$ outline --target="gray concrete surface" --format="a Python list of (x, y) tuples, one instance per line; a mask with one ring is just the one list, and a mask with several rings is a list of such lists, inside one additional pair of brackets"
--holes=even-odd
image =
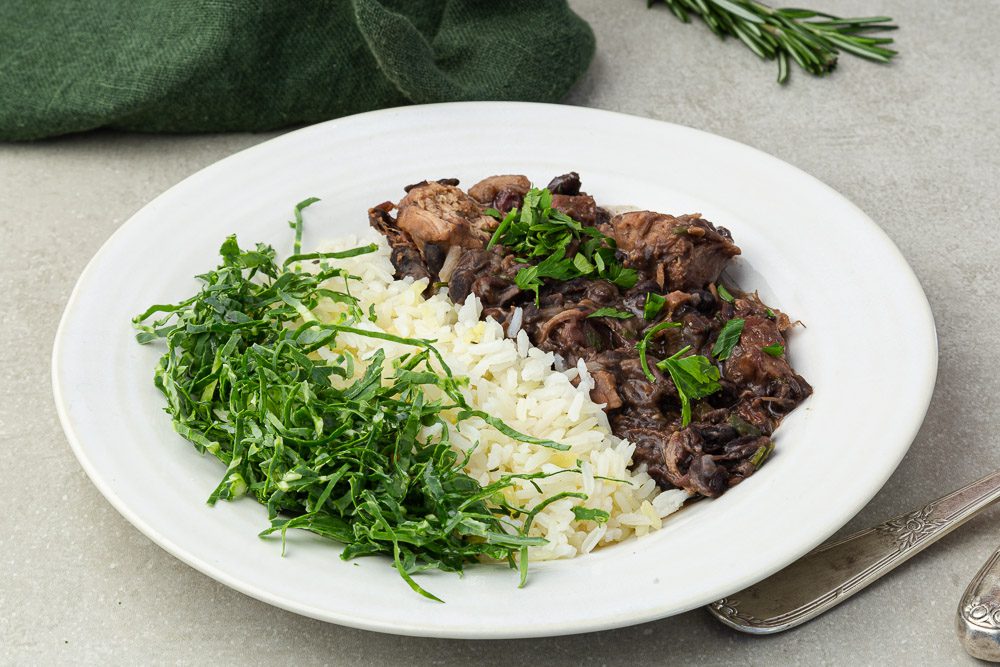
[[(953, 637), (953, 613), (963, 587), (1000, 539), (998, 510), (989, 511), (854, 599), (806, 627), (771, 638), (751, 638), (728, 631), (698, 611), (624, 630), (542, 640), (469, 642), (380, 636), (305, 619), (245, 597), (183, 565), (132, 528), (97, 492), (76, 462), (58, 425), (50, 392), (49, 355), (58, 318), (79, 272), (105, 239), (145, 202), (199, 168), (272, 135), (146, 136), (103, 132), (27, 145), (0, 145), (0, 288), (9, 302), (0, 312), (0, 473), (4, 509), (0, 516), (0, 664), (100, 663), (255, 664), (707, 664), (947, 665), (971, 663)], [(847, 528), (863, 527), (920, 504), (1000, 466), (997, 360), (999, 355), (997, 228), (1000, 201), (1000, 74), (994, 37), (1000, 26), (1000, 4), (993, 0), (946, 3), (929, 0), (818, 0), (806, 3), (843, 14), (886, 13), (898, 19), (900, 60), (886, 68), (847, 58), (834, 76), (820, 81), (794, 72), (791, 86), (777, 87), (772, 65), (760, 63), (735, 42), (719, 42), (698, 25), (683, 27), (661, 8), (647, 11), (642, 0), (576, 0), (571, 4), (593, 25), (599, 41), (599, 56), (566, 102), (674, 121), (743, 141), (797, 165), (839, 190), (870, 214), (898, 244), (925, 287), (937, 320), (940, 343), (939, 382), (924, 426), (898, 471), (871, 504)]]

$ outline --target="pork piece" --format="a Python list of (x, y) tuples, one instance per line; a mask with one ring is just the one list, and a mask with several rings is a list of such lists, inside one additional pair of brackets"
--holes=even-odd
[(531, 181), (524, 175), (496, 175), (484, 179), (469, 188), (468, 192), (470, 196), (484, 206), (491, 206), (504, 213), (515, 207), (520, 207), (523, 202), (523, 197), (531, 187)]
[(794, 326), (787, 315), (776, 309), (772, 309), (762, 302), (756, 293), (742, 294), (735, 290), (736, 298), (731, 307), (732, 311), (731, 316), (745, 319), (751, 317), (765, 318), (773, 321), (781, 334), (790, 329)]
[(796, 374), (782, 353), (778, 356), (773, 356), (762, 349), (772, 345), (785, 345), (785, 340), (780, 331), (778, 322), (760, 316), (750, 316), (745, 318), (745, 324), (739, 341), (725, 363), (723, 376), (728, 380), (737, 384), (764, 390), (778, 382), (797, 386), (796, 397), (803, 398), (812, 392), (808, 384)]
[(766, 432), (771, 432), (783, 416), (793, 409), (813, 392), (811, 386), (793, 370), (783, 354), (776, 357), (763, 351), (763, 347), (777, 344), (784, 346), (785, 340), (781, 333), (778, 317), (774, 320), (758, 316), (747, 316), (739, 342), (723, 365), (723, 379), (742, 389), (735, 411), (741, 418)]
[(696, 214), (676, 217), (650, 211), (631, 211), (614, 216), (608, 224), (601, 226), (601, 231), (615, 240), (619, 250), (625, 254), (624, 264), (641, 272), (655, 281), (660, 289), (665, 291), (703, 289), (717, 280), (730, 259), (741, 251), (733, 242), (727, 230), (716, 227)]
[(426, 257), (425, 245), (441, 246), (445, 255), (449, 246), (458, 245), (467, 248), (482, 248), (490, 239), (490, 231), (497, 222), (482, 213), (482, 207), (458, 187), (435, 182), (414, 186), (399, 203), (396, 225), (411, 238), (420, 252)]
[(585, 194), (571, 195), (554, 194), (552, 197), (552, 208), (561, 211), (573, 219), (588, 225), (594, 225), (596, 221), (597, 211), (596, 201), (590, 196)]
[(744, 319), (745, 324), (739, 341), (725, 364), (725, 378), (737, 384), (747, 384), (764, 387), (771, 379), (787, 376), (794, 373), (783, 355), (776, 357), (763, 351), (763, 347), (774, 345), (785, 346), (785, 341), (776, 322), (757, 316), (750, 316)]
[(396, 220), (392, 218), (391, 212), (395, 205), (391, 202), (385, 202), (369, 209), (369, 219), (371, 226), (384, 236), (390, 244), (391, 252), (391, 260), (397, 274), (401, 276), (409, 276), (417, 280), (424, 278), (431, 280), (432, 276), (424, 259), (410, 236), (397, 227)]

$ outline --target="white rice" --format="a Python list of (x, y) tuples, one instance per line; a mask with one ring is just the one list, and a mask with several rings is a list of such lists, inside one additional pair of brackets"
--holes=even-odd
[[(350, 292), (359, 299), (365, 314), (373, 306), (377, 321), (366, 321), (358, 327), (402, 336), (435, 339), (435, 345), (455, 374), (470, 378), (464, 392), (470, 404), (502, 420), (520, 432), (570, 445), (568, 452), (517, 442), (475, 418), (462, 421), (460, 429), (449, 425), (451, 441), (458, 450), (474, 449), (465, 471), (485, 486), (509, 473), (552, 472), (580, 467), (581, 472), (568, 472), (535, 481), (541, 492), (528, 480), (520, 480), (504, 492), (509, 503), (530, 509), (546, 498), (561, 492), (586, 493), (587, 499), (565, 498), (548, 505), (535, 517), (530, 533), (548, 539), (548, 544), (529, 549), (529, 560), (545, 560), (578, 556), (603, 545), (642, 535), (660, 527), (662, 518), (679, 509), (688, 496), (683, 490), (660, 492), (644, 470), (629, 471), (634, 445), (611, 434), (606, 414), (588, 395), (593, 383), (582, 359), (576, 367), (560, 371), (553, 368), (557, 355), (533, 347), (520, 327), (521, 313), (516, 311), (510, 339), (494, 319), (480, 320), (481, 303), (472, 296), (461, 306), (453, 304), (443, 292), (426, 299), (422, 296), (427, 281), (394, 280), (388, 245), (380, 235), (362, 238), (345, 238), (324, 245), (323, 251), (343, 250), (375, 240), (380, 250), (336, 263), (361, 279), (350, 283)], [(413, 351), (413, 347), (354, 334), (339, 334), (335, 349), (322, 351), (325, 356), (349, 351), (362, 361), (355, 370), (359, 376), (364, 370), (364, 360), (383, 348), (387, 361)], [(606, 523), (575, 519), (572, 508), (577, 505), (605, 510), (611, 517)], [(313, 312), (319, 320), (334, 320), (345, 310), (343, 305), (324, 301)], [(343, 279), (332, 279), (329, 287), (343, 290)], [(579, 377), (578, 387), (570, 382)]]

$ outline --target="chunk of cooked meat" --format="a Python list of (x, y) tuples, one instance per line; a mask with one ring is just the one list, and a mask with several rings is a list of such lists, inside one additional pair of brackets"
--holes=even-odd
[(422, 253), (426, 244), (449, 246), (456, 245), (471, 248), (482, 248), (490, 238), (490, 231), (497, 221), (483, 214), (481, 206), (458, 187), (434, 182), (414, 186), (399, 203), (396, 225), (411, 238)]
[(734, 383), (761, 386), (766, 385), (770, 380), (794, 374), (783, 355), (773, 356), (763, 351), (764, 346), (779, 345), (784, 347), (785, 341), (776, 322), (757, 316), (749, 316), (744, 319), (744, 325), (739, 341), (733, 350), (725, 366), (725, 377)]
[[(410, 187), (395, 220), (391, 201), (370, 210), (371, 225), (387, 237), (398, 274), (447, 281), (451, 301), (462, 303), (474, 292), (483, 304), (483, 316), (496, 319), (510, 334), (516, 320), (535, 346), (558, 354), (570, 366), (583, 359), (593, 381), (591, 400), (603, 405), (614, 433), (635, 445), (632, 466), (644, 466), (657, 485), (715, 498), (753, 473), (774, 446), (769, 438), (784, 416), (812, 393), (812, 387), (790, 367), (784, 354), (768, 354), (763, 347), (785, 344), (785, 334), (793, 325), (788, 316), (765, 305), (758, 296), (731, 289), (734, 300), (721, 299), (717, 283), (729, 259), (741, 253), (727, 230), (696, 215), (673, 216), (647, 211), (635, 211), (612, 216), (581, 189), (579, 175), (572, 171), (549, 182), (553, 207), (611, 237), (617, 244), (616, 260), (637, 272), (635, 285), (626, 289), (600, 278), (543, 279), (537, 294), (517, 287), (518, 272), (530, 266), (501, 245), (485, 248), (496, 221), (481, 212), (489, 206), (504, 212), (521, 205), (531, 183), (520, 175), (493, 176), (474, 185), (467, 195), (450, 182), (422, 182)], [(718, 390), (691, 403), (691, 424), (683, 424), (680, 395), (669, 372), (657, 367), (659, 361), (678, 354), (702, 356), (719, 370)], [(725, 324), (733, 318), (744, 319), (742, 332), (727, 359), (719, 361), (712, 351)], [(583, 243), (575, 239), (564, 248), (565, 258), (574, 257)], [(637, 351), (637, 344), (645, 339), (648, 375)], [(660, 303), (658, 310), (646, 310), (653, 294)]]
[(641, 271), (652, 278), (662, 291), (701, 289), (717, 281), (729, 260), (740, 253), (740, 249), (734, 244), (727, 230), (719, 228), (696, 214), (677, 217), (650, 211), (631, 211), (614, 216), (609, 223), (601, 226), (601, 231), (615, 240), (619, 250), (626, 254), (625, 265)]
[(468, 194), (484, 206), (491, 206), (495, 205), (498, 194), (504, 191), (514, 194), (519, 194), (522, 198), (532, 186), (530, 181), (525, 175), (497, 175), (483, 179), (468, 189)]
[(556, 194), (552, 196), (552, 208), (561, 211), (575, 220), (590, 225), (595, 225), (597, 210), (595, 199), (587, 194), (569, 195)]
[(385, 202), (369, 209), (369, 219), (371, 226), (384, 236), (389, 243), (391, 251), (390, 259), (398, 275), (411, 277), (416, 280), (424, 278), (431, 279), (431, 273), (427, 264), (411, 238), (404, 232), (397, 227), (396, 222), (391, 216), (391, 212), (395, 206), (392, 202)]

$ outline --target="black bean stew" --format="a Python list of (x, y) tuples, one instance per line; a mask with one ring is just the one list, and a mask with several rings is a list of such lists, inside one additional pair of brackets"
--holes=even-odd
[[(517, 273), (533, 263), (499, 244), (489, 246), (500, 216), (522, 206), (532, 186), (524, 175), (491, 176), (463, 191), (454, 178), (409, 185), (398, 205), (388, 201), (369, 210), (370, 224), (388, 239), (397, 276), (429, 279), (429, 293), (446, 284), (450, 298), (460, 304), (473, 292), (484, 304), (483, 316), (496, 318), (508, 330), (518, 320), (534, 346), (559, 354), (569, 366), (583, 358), (594, 381), (591, 398), (604, 406), (615, 434), (636, 444), (633, 465), (643, 464), (661, 488), (679, 488), (714, 498), (755, 472), (774, 448), (770, 437), (782, 418), (810, 395), (813, 388), (787, 363), (785, 335), (793, 325), (787, 315), (764, 304), (756, 295), (721, 285), (720, 276), (730, 259), (740, 253), (729, 232), (696, 214), (676, 216), (648, 211), (630, 211), (613, 216), (582, 190), (576, 172), (554, 178), (548, 185), (552, 209), (604, 234), (615, 249), (614, 259), (636, 275), (631, 287), (596, 278), (545, 279), (536, 293), (518, 287)], [(693, 394), (670, 361), (689, 357), (709, 370), (704, 392)]]

